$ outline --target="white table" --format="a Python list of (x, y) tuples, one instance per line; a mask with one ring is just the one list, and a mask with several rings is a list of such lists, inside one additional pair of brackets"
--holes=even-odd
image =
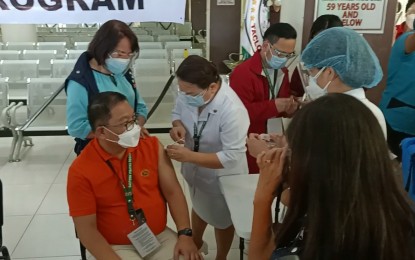
[[(220, 182), (222, 191), (231, 214), (231, 218), (235, 229), (235, 231), (240, 238), (240, 243), (239, 247), (240, 251), (240, 259), (242, 260), (243, 258), (244, 243), (245, 239), (249, 240), (251, 236), (251, 231), (253, 219), (253, 202), (257, 184), (259, 178), (259, 174), (251, 174), (249, 175), (233, 175), (220, 177), (219, 182)], [(272, 209), (275, 209), (276, 199), (272, 205)], [(272, 210), (272, 216), (275, 217), (275, 210)]]

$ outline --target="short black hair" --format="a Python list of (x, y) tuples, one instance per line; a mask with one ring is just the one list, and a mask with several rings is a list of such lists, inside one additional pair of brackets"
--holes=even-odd
[(200, 89), (206, 89), (213, 83), (220, 81), (220, 77), (217, 69), (215, 65), (211, 62), (202, 57), (195, 55), (190, 55), (182, 62), (176, 72), (176, 75), (180, 80), (197, 85)]
[(313, 23), (312, 27), (311, 27), (309, 39), (310, 41), (319, 33), (327, 29), (334, 27), (343, 27), (343, 23), (339, 17), (335, 15), (331, 15), (327, 14), (329, 15), (322, 15), (316, 19)]
[(88, 118), (92, 131), (95, 131), (97, 127), (101, 126), (106, 125), (111, 118), (111, 111), (115, 106), (121, 102), (127, 101), (127, 98), (123, 94), (116, 92), (103, 92), (96, 95), (92, 100), (88, 106)]
[(297, 37), (297, 33), (294, 27), (287, 23), (278, 23), (271, 25), (265, 32), (264, 36), (264, 40), (267, 40), (272, 44), (276, 43), (280, 38), (289, 39), (296, 39)]
[(415, 0), (408, 0), (405, 11), (406, 13), (408, 10), (412, 5), (413, 4), (415, 3)]
[(121, 39), (125, 37), (129, 39), (131, 46), (131, 52), (139, 52), (139, 48), (138, 41), (137, 37), (127, 24), (121, 21), (117, 20), (109, 20), (102, 25), (96, 33), (93, 38), (88, 47), (88, 51), (91, 56), (96, 60), (99, 65), (104, 65), (105, 61), (108, 57), (115, 49)]

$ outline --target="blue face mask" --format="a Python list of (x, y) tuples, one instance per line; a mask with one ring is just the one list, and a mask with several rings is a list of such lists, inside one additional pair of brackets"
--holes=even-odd
[(268, 64), (269, 67), (276, 70), (279, 69), (283, 68), (288, 60), (286, 57), (282, 58), (277, 56), (272, 53), (271, 48), (272, 47), (268, 47), (271, 49), (269, 49), (271, 53), (271, 58), (269, 61), (267, 56), (266, 55), (266, 60)]
[(180, 92), (184, 97), (187, 104), (194, 107), (200, 107), (206, 104), (207, 103), (203, 98), (207, 91), (206, 89), (205, 91), (204, 91), (196, 96), (187, 95), (183, 93)]
[(124, 73), (127, 69), (130, 63), (130, 59), (114, 58), (112, 58), (111, 56), (105, 60), (106, 68), (111, 72), (114, 74), (120, 74)]

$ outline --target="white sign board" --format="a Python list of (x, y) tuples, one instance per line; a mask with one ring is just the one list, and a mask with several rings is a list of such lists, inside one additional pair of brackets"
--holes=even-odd
[(235, 0), (217, 0), (217, 4), (218, 6), (221, 5), (235, 5)]
[(343, 22), (344, 26), (355, 30), (361, 33), (365, 33), (382, 34), (384, 30), (385, 21), (387, 4), (388, 0), (318, 0), (316, 6), (316, 14), (315, 19), (320, 16), (326, 14), (330, 14), (337, 15)]
[(0, 24), (30, 24), (63, 23), (75, 24), (80, 23), (102, 23), (112, 19), (117, 19), (127, 23), (134, 22), (169, 22), (184, 23), (186, 0), (83, 0), (26, 0), (22, 1), (10, 0), (0, 0)]

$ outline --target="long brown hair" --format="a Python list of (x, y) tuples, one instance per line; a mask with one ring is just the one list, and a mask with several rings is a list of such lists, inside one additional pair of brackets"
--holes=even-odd
[[(353, 259), (414, 259), (415, 215), (408, 199), (401, 186), (395, 181), (386, 143), (380, 125), (371, 111), (362, 103), (353, 97), (342, 94), (330, 94), (307, 105), (295, 115), (287, 131), (287, 139), (292, 152), (290, 163), (291, 169), (286, 180), (291, 188), (288, 210), (281, 229), (276, 235), (276, 246), (280, 247), (288, 245), (298, 233), (301, 227), (305, 227), (305, 241), (302, 259), (312, 260)], [(299, 221), (306, 216), (304, 223)]]

